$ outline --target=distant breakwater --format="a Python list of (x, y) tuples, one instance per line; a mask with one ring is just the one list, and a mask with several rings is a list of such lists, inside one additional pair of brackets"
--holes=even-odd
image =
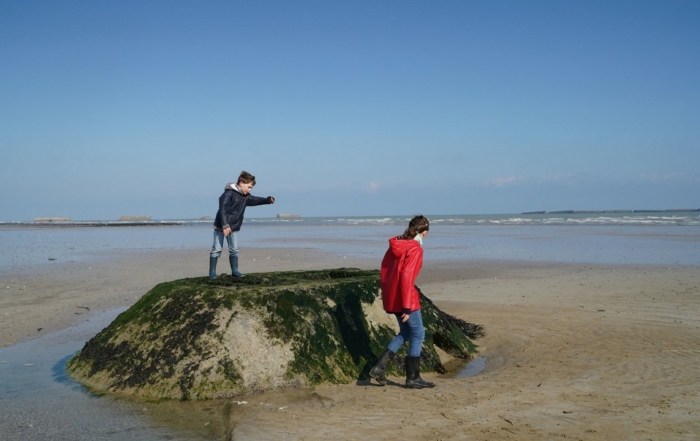
[(521, 214), (527, 215), (546, 214), (594, 214), (617, 213), (668, 213), (672, 212), (676, 213), (691, 212), (700, 212), (700, 208), (696, 209), (674, 209), (652, 210), (648, 209), (644, 210), (612, 209), (608, 210), (569, 210), (547, 211), (536, 211), (522, 212)]
[(192, 221), (180, 221), (176, 220), (172, 221), (72, 221), (68, 220), (66, 221), (54, 221), (14, 222), (0, 223), (0, 226), (21, 227), (36, 227), (59, 228), (92, 227), (136, 227), (159, 226), (169, 226), (186, 225), (194, 222)]

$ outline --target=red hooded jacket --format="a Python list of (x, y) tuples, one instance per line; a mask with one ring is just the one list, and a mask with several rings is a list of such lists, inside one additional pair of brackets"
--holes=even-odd
[(415, 281), (422, 267), (423, 255), (423, 250), (419, 242), (413, 239), (402, 239), (398, 236), (389, 240), (389, 247), (382, 261), (381, 268), (381, 290), (384, 309), (388, 313), (409, 313), (420, 309), (420, 297), (418, 292), (415, 288)]

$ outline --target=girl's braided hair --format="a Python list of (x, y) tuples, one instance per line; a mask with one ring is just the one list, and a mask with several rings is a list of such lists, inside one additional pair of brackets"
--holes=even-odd
[(404, 232), (400, 237), (402, 239), (413, 239), (417, 235), (425, 231), (429, 231), (429, 221), (425, 216), (421, 215), (415, 215), (411, 220), (407, 228)]

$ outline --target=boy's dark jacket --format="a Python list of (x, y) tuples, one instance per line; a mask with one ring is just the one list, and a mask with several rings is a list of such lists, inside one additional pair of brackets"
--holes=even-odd
[(235, 183), (229, 183), (225, 185), (225, 190), (219, 198), (219, 206), (214, 223), (214, 227), (222, 230), (228, 227), (233, 231), (239, 231), (243, 221), (246, 206), (253, 206), (271, 203), (270, 198), (258, 197), (250, 194), (246, 195), (241, 194), (238, 190)]

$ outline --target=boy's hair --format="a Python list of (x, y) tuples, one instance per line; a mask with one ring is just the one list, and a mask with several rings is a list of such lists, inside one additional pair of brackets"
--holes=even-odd
[(237, 183), (243, 183), (248, 184), (253, 183), (251, 184), (256, 185), (255, 176), (244, 170), (243, 172), (242, 170), (238, 178)]

